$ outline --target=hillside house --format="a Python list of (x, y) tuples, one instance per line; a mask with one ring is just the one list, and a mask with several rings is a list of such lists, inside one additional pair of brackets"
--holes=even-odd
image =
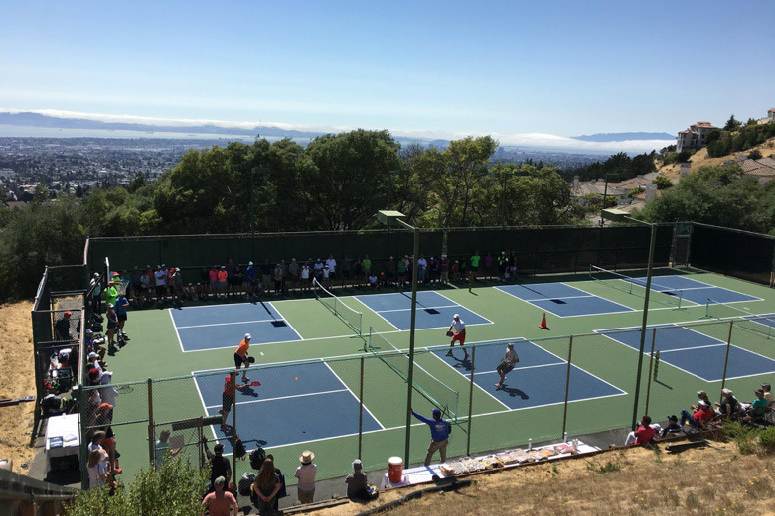
[(775, 159), (769, 158), (763, 158), (758, 160), (747, 159), (741, 162), (740, 165), (744, 175), (756, 178), (760, 184), (765, 184), (775, 179)]
[(680, 152), (699, 149), (705, 145), (708, 134), (712, 131), (718, 129), (709, 122), (700, 121), (695, 124), (691, 125), (687, 130), (679, 131), (677, 138), (677, 151)]
[(768, 110), (768, 117), (767, 117), (770, 122), (775, 122), (775, 108), (772, 108)]

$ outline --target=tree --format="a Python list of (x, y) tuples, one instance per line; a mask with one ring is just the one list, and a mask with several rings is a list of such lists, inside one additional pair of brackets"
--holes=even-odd
[(775, 187), (760, 185), (756, 179), (743, 175), (739, 166), (735, 164), (701, 168), (697, 173), (686, 177), (677, 185), (665, 191), (663, 195), (649, 203), (644, 209), (643, 216), (654, 222), (672, 222), (680, 220), (689, 220), (722, 226), (739, 228), (757, 232), (768, 232), (775, 224)]
[(327, 229), (338, 230), (361, 228), (369, 222), (376, 211), (392, 204), (395, 199), (395, 183), (400, 167), (398, 156), (399, 147), (387, 131), (375, 131), (357, 130), (351, 132), (322, 136), (314, 139), (307, 148), (306, 155), (313, 164), (308, 170), (311, 215)]
[(741, 126), (741, 122), (735, 119), (734, 115), (730, 115), (730, 117), (725, 124), (723, 128), (726, 131), (730, 131), (730, 132), (738, 130)]

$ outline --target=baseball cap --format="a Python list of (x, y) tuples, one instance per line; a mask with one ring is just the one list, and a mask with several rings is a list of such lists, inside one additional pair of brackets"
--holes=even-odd
[(252, 338), (250, 333), (245, 333), (244, 335), (244, 339), (249, 340)]
[(509, 342), (507, 345), (507, 348), (512, 348), (514, 347), (514, 343), (513, 342)]
[(441, 410), (439, 408), (435, 408), (432, 410), (432, 414), (435, 415), (441, 415)]
[(358, 459), (357, 459), (353, 461), (352, 465), (355, 470), (359, 470), (362, 469), (362, 461)]
[(456, 319), (460, 318), (460, 315), (456, 313), (456, 314), (453, 315), (453, 318)]
[(721, 390), (721, 394), (726, 395), (732, 394), (733, 393), (730, 389), (726, 388), (725, 388)]
[(98, 354), (95, 352), (91, 352), (87, 355), (88, 359), (93, 359), (98, 358)]
[(222, 453), (224, 450), (224, 445), (220, 443), (219, 443), (215, 445), (214, 448), (215, 453)]

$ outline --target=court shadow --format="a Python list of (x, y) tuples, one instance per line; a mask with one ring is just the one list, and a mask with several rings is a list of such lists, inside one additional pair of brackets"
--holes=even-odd
[(456, 363), (452, 365), (457, 369), (463, 369), (470, 372), (472, 369), (472, 364), (469, 356), (464, 357), (466, 358), (460, 359), (454, 356), (452, 357)]
[(243, 395), (254, 397), (258, 397), (258, 393), (251, 387), (247, 386), (240, 389), (239, 388), (240, 393), (245, 394)]
[(530, 399), (529, 395), (523, 391), (517, 388), (512, 388), (505, 386), (501, 389), (512, 397), (516, 397), (519, 396), (522, 400), (526, 400)]
[(670, 385), (666, 384), (659, 380), (654, 380), (654, 383), (656, 383), (670, 390), (674, 390), (673, 389)]

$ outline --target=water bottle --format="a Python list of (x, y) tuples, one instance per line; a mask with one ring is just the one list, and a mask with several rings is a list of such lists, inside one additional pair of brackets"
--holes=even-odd
[(568, 441), (568, 436), (567, 432), (564, 432), (563, 437), (563, 443), (567, 443)]
[(532, 451), (532, 438), (529, 438), (528, 443), (528, 451)]

